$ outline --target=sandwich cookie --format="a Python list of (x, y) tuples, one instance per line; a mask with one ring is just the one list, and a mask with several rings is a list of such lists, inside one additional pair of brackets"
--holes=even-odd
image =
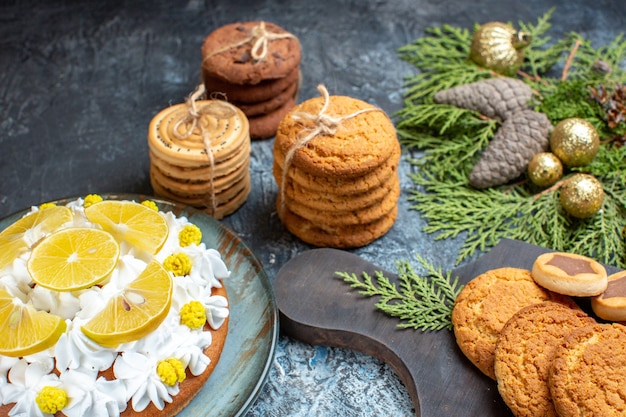
[(598, 295), (605, 291), (608, 285), (606, 269), (601, 264), (594, 260), (584, 256), (571, 253), (557, 253), (546, 253), (538, 256), (533, 265), (532, 270), (532, 277), (538, 284), (548, 289), (562, 294), (581, 297)]
[(608, 284), (606, 290), (601, 294), (591, 298), (591, 305), (592, 309), (597, 316), (605, 320), (621, 322), (626, 322), (626, 271), (620, 271), (607, 277)]

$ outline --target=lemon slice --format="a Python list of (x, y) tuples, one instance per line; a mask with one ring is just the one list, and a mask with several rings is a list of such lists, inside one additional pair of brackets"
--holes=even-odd
[(29, 258), (27, 265), (28, 270), (34, 282), (43, 287), (57, 291), (73, 291), (88, 288), (102, 281), (108, 277), (117, 264), (120, 252), (119, 244), (110, 233), (99, 229), (91, 228), (69, 228), (60, 230), (43, 239), (39, 244), (35, 245)]
[(57, 341), (66, 329), (66, 323), (62, 318), (43, 311), (36, 311), (32, 305), (21, 303), (5, 290), (0, 288), (0, 336), (0, 355), (15, 357), (25, 356), (39, 352), (55, 345)]
[(29, 214), (19, 219), (0, 232), (0, 270), (4, 269), (9, 264), (43, 237), (52, 232), (64, 224), (72, 220), (73, 216), (69, 208), (62, 206), (51, 206)]
[(168, 226), (165, 219), (159, 212), (141, 204), (129, 201), (106, 200), (92, 205), (85, 209), (85, 214), (89, 221), (100, 225), (105, 230), (111, 233), (119, 241), (125, 241), (151, 254), (155, 254), (163, 245), (168, 235)]
[(169, 274), (159, 262), (153, 260), (147, 266), (142, 273), (125, 288), (121, 294), (111, 299), (104, 308), (85, 324), (81, 328), (84, 334), (97, 343), (105, 347), (113, 348), (121, 344), (140, 339), (153, 331), (163, 322), (169, 311), (171, 304), (173, 288), (173, 281)]

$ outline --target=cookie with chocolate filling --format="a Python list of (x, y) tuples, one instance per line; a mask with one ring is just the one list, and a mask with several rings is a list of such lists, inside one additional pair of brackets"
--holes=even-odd
[(572, 253), (550, 252), (538, 256), (533, 265), (532, 270), (532, 277), (538, 284), (552, 291), (567, 295), (581, 297), (598, 295), (605, 291), (608, 283), (606, 269), (598, 262), (590, 258)]
[(591, 305), (592, 309), (597, 316), (606, 320), (621, 322), (626, 322), (626, 271), (621, 271), (608, 276), (607, 281), (608, 282), (606, 290), (598, 296), (591, 298)]

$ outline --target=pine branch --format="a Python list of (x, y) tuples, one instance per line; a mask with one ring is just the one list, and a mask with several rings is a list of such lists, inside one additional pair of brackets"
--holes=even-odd
[(611, 70), (607, 77), (607, 81), (617, 84), (623, 81), (626, 77), (626, 70), (623, 65), (623, 63), (626, 59), (626, 40), (623, 33), (621, 33), (608, 45), (599, 49), (598, 52), (598, 58), (605, 62)]
[[(604, 48), (594, 49), (590, 42), (573, 32), (566, 35), (564, 39), (552, 42), (549, 36), (551, 10), (532, 24), (519, 23), (520, 29), (531, 34), (532, 42), (525, 52), (526, 59), (519, 75), (537, 94), (533, 104), (535, 109), (545, 113), (554, 124), (568, 117), (580, 117), (592, 122), (602, 139), (600, 150), (591, 164), (585, 167), (569, 169), (570, 173), (579, 171), (592, 173), (603, 183), (606, 197), (601, 212), (589, 219), (577, 220), (568, 215), (561, 206), (558, 187), (542, 191), (523, 177), (517, 182), (484, 190), (476, 190), (468, 185), (469, 172), (494, 135), (499, 124), (474, 112), (433, 103), (432, 96), (440, 90), (494, 76), (468, 60), (471, 36), (469, 31), (446, 26), (428, 31), (426, 36), (400, 49), (401, 57), (419, 68), (419, 74), (406, 79), (407, 90), (405, 107), (396, 114), (398, 131), (405, 148), (419, 151), (419, 156), (410, 162), (416, 167), (410, 176), (415, 186), (408, 198), (412, 206), (428, 222), (423, 230), (441, 240), (463, 235), (464, 240), (457, 259), (458, 263), (492, 247), (502, 238), (518, 239), (557, 250), (596, 255), (601, 261), (622, 267), (626, 267), (626, 253), (621, 232), (626, 224), (626, 175), (623, 164), (626, 159), (626, 147), (613, 146), (610, 138), (626, 134), (626, 123), (620, 123), (617, 128), (609, 128), (604, 108), (591, 98), (591, 88), (602, 86), (608, 89), (626, 82), (626, 74), (623, 63), (626, 58), (626, 42), (621, 35)], [(597, 71), (598, 61), (608, 65), (609, 72)], [(558, 74), (552, 73), (558, 66), (562, 69)]]
[(536, 25), (523, 22), (517, 22), (521, 31), (529, 34), (532, 40), (529, 46), (524, 50), (525, 59), (523, 68), (525, 72), (529, 74), (536, 79), (547, 73), (556, 65), (563, 54), (563, 50), (568, 48), (567, 44), (572, 42), (571, 39), (563, 40), (554, 45), (550, 45), (551, 37), (545, 34), (551, 29), (550, 19), (556, 9), (552, 8), (545, 14), (539, 18)]
[(535, 25), (521, 21), (518, 22), (518, 25), (522, 31), (529, 33), (533, 38), (533, 44), (536, 46), (542, 46), (550, 39), (546, 37), (546, 42), (538, 42), (538, 39), (546, 33), (548, 32), (551, 27), (550, 20), (556, 9), (551, 7), (544, 15), (539, 17), (536, 25)]
[(439, 28), (432, 28), (427, 30), (427, 36), (418, 39), (409, 45), (399, 48), (398, 52), (401, 59), (420, 68), (420, 73), (405, 80), (406, 93), (405, 98), (406, 102), (416, 103), (442, 89), (476, 81), (491, 76), (490, 72), (484, 70), (468, 61), (469, 47), (471, 40), (471, 33), (467, 30), (455, 28), (449, 25), (444, 25)]
[(426, 271), (426, 275), (419, 276), (407, 261), (397, 261), (398, 272), (398, 285), (392, 282), (378, 270), (373, 277), (366, 273), (362, 274), (361, 279), (355, 273), (337, 272), (337, 275), (362, 295), (380, 297), (375, 306), (380, 310), (393, 317), (400, 319), (399, 328), (411, 328), (424, 331), (434, 331), (452, 328), (451, 316), (455, 301), (462, 287), (458, 282), (458, 277), (452, 280), (450, 271), (445, 276), (440, 268), (436, 269), (423, 258), (417, 255), (418, 261)]
[(471, 33), (467, 30), (454, 27), (450, 25), (445, 24), (440, 27), (427, 28), (425, 36), (417, 39), (412, 43), (402, 47), (398, 50), (400, 58), (411, 64), (421, 67), (427, 71), (439, 62), (446, 61), (444, 62), (456, 61), (461, 62), (466, 60), (469, 53), (469, 46), (471, 42)]

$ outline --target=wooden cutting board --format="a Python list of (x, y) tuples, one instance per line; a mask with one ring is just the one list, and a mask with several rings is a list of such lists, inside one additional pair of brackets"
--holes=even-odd
[[(303, 252), (286, 263), (279, 271), (273, 282), (280, 315), (280, 328), (288, 335), (307, 343), (353, 349), (376, 357), (390, 365), (397, 373), (408, 390), (418, 417), (463, 416), (500, 417), (512, 415), (499, 396), (495, 382), (478, 371), (465, 357), (456, 344), (452, 331), (423, 332), (415, 330), (397, 328), (398, 321), (375, 309), (376, 297), (361, 296), (338, 276), (336, 272), (353, 272), (360, 276), (364, 272), (371, 275), (382, 269), (353, 254), (335, 249), (322, 248)], [(536, 257), (547, 249), (512, 240), (502, 240), (496, 247), (476, 261), (454, 270), (452, 276), (459, 276), (459, 282), (464, 284), (485, 271), (506, 266), (530, 269)], [(396, 275), (386, 271), (387, 278), (395, 279)], [(579, 300), (583, 309), (590, 310), (583, 300)], [(610, 273), (616, 272), (617, 268), (607, 267)]]

